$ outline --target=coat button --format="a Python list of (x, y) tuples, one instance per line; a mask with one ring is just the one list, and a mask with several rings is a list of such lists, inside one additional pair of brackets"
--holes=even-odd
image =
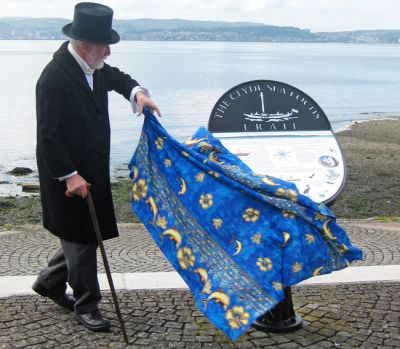
[(104, 149), (103, 148), (102, 153), (104, 156), (108, 154), (107, 153), (106, 149)]

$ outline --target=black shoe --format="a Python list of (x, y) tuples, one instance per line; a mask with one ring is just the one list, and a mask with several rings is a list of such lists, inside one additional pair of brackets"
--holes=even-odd
[(65, 291), (59, 290), (50, 290), (41, 285), (38, 280), (36, 280), (32, 287), (33, 290), (40, 295), (44, 297), (47, 297), (53, 300), (54, 302), (62, 307), (72, 310), (74, 309), (74, 305), (75, 301), (74, 298), (66, 294)]
[(98, 309), (86, 314), (75, 314), (76, 319), (83, 325), (87, 328), (92, 331), (105, 331), (109, 330), (111, 325), (109, 320), (103, 316), (99, 310)]

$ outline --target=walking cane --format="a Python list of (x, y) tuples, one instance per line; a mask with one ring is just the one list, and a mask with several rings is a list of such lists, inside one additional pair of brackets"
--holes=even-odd
[(97, 217), (94, 207), (94, 205), (90, 190), (88, 187), (87, 198), (87, 202), (89, 209), (96, 236), (100, 249), (107, 277), (111, 292), (115, 309), (118, 317), (122, 332), (125, 343), (129, 344), (124, 322), (121, 313), (114, 285), (109, 266), (106, 253), (104, 247)]
[[(92, 222), (95, 232), (98, 244), (100, 249), (103, 262), (107, 277), (113, 300), (114, 305), (119, 321), (124, 340), (127, 345), (129, 344), (124, 322), (121, 313), (115, 289), (109, 266), (103, 242), (99, 224), (95, 210), (93, 201), (90, 190), (90, 186), (88, 183), (87, 188), (87, 202)], [(66, 196), (71, 197), (73, 194), (67, 190), (66, 192)]]

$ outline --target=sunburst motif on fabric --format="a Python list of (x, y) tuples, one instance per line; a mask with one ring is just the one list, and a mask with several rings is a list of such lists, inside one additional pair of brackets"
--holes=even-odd
[(250, 314), (247, 312), (243, 306), (234, 306), (232, 309), (228, 310), (226, 314), (226, 318), (228, 321), (229, 326), (234, 329), (238, 329), (240, 326), (247, 325), (249, 321)]
[(258, 258), (256, 263), (259, 269), (264, 272), (271, 270), (273, 266), (270, 258), (265, 257), (263, 258)]
[(207, 209), (213, 205), (213, 195), (211, 194), (202, 194), (199, 199), (199, 203), (202, 208), (202, 209), (206, 210)]
[(135, 201), (139, 201), (147, 196), (148, 189), (148, 185), (147, 185), (145, 180), (143, 179), (139, 179), (138, 181), (133, 184), (132, 191), (132, 196)]
[(177, 257), (180, 265), (182, 269), (187, 269), (194, 266), (195, 262), (195, 257), (193, 254), (191, 249), (187, 247), (185, 247), (180, 249), (179, 249), (177, 253)]
[(247, 208), (243, 214), (242, 216), (245, 221), (248, 222), (255, 222), (259, 219), (260, 213), (259, 211), (253, 208)]

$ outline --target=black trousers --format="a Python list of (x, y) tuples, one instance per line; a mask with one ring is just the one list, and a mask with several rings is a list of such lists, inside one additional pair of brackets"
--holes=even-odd
[(68, 283), (73, 290), (73, 294), (76, 301), (74, 307), (75, 314), (85, 314), (90, 312), (96, 310), (101, 299), (101, 295), (97, 275), (97, 244), (80, 244), (60, 239), (61, 243), (61, 247), (52, 258), (46, 268), (41, 271), (38, 277), (39, 282), (47, 289), (65, 291)]

